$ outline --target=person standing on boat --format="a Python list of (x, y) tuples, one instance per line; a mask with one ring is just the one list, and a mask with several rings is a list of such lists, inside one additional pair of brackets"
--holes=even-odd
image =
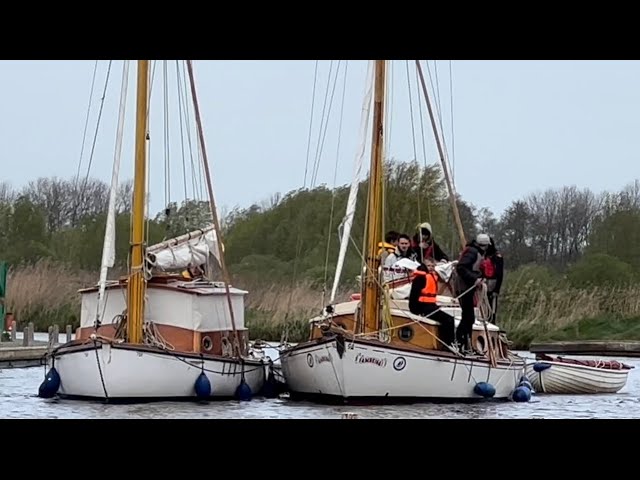
[(486, 280), (488, 299), (491, 306), (492, 313), (489, 321), (493, 324), (496, 324), (497, 302), (504, 275), (504, 264), (502, 255), (497, 249), (494, 239), (490, 236), (490, 244), (487, 249), (484, 260), (481, 265), (481, 269), (483, 276)]
[(475, 322), (474, 299), (476, 287), (485, 281), (482, 274), (481, 265), (485, 257), (485, 254), (490, 244), (490, 238), (487, 234), (481, 233), (473, 240), (467, 244), (461, 254), (456, 266), (457, 290), (456, 294), (459, 298), (459, 303), (462, 311), (461, 320), (456, 333), (456, 339), (464, 351), (473, 352), (471, 341), (472, 330)]
[(426, 316), (440, 323), (439, 333), (440, 331), (439, 339), (448, 346), (453, 347), (455, 336), (455, 322), (453, 317), (440, 309), (436, 302), (437, 291), (438, 287), (438, 275), (434, 268), (434, 262), (427, 258), (413, 273), (414, 277), (412, 283), (409, 299), (409, 306), (410, 312), (416, 315)]
[(424, 259), (430, 258), (438, 262), (443, 261), (449, 261), (449, 258), (435, 241), (433, 238), (431, 225), (427, 222), (425, 222), (418, 225), (418, 231), (413, 238), (413, 250), (416, 255), (416, 261), (420, 262)]

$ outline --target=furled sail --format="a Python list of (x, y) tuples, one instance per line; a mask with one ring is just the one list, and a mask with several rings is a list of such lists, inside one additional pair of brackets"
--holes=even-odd
[(366, 133), (368, 129), (370, 107), (372, 102), (373, 72), (372, 63), (369, 62), (367, 73), (368, 82), (362, 107), (361, 118), (360, 143), (356, 156), (352, 182), (347, 203), (346, 213), (338, 229), (342, 229), (340, 249), (331, 293), (330, 302), (333, 303), (337, 292), (348, 246), (353, 219), (356, 209), (356, 203), (361, 171), (366, 147)]
[(148, 247), (146, 251), (146, 257), (149, 266), (164, 271), (172, 271), (185, 269), (190, 267), (199, 266), (207, 263), (210, 255), (213, 255), (220, 264), (217, 236), (213, 225)]
[(101, 263), (100, 277), (98, 283), (99, 287), (96, 316), (96, 325), (101, 324), (101, 317), (103, 313), (108, 270), (114, 266), (116, 253), (115, 251), (116, 235), (115, 221), (116, 211), (116, 197), (122, 148), (122, 144), (125, 115), (125, 109), (127, 96), (129, 61), (124, 61), (121, 96), (118, 121), (114, 162), (112, 170), (112, 175), (105, 233), (103, 243), (103, 249)]

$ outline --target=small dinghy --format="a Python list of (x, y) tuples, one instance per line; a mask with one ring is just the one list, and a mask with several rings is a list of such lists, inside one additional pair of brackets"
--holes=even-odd
[(526, 375), (536, 392), (552, 394), (585, 394), (616, 393), (622, 389), (626, 384), (629, 372), (635, 367), (613, 360), (581, 360), (550, 356), (542, 354), (536, 356), (536, 361), (527, 364), (525, 368)]

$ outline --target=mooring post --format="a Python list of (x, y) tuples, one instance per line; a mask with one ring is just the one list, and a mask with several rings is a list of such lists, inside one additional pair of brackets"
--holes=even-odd
[(23, 345), (24, 347), (29, 346), (29, 329), (27, 325), (25, 328), (24, 326), (23, 337)]
[(66, 325), (66, 342), (70, 342), (72, 339), (72, 326), (70, 325)]
[(11, 324), (11, 341), (14, 342), (16, 341), (17, 335), (17, 323), (14, 319)]
[(28, 342), (28, 346), (33, 345), (34, 341), (34, 324), (33, 322), (29, 322), (28, 325), (28, 330), (29, 336), (28, 334), (29, 339)]
[(52, 350), (54, 343), (54, 327), (50, 325), (48, 328), (48, 337), (47, 350), (50, 352)]
[(60, 336), (59, 330), (59, 326), (58, 324), (54, 324), (53, 327), (53, 345), (56, 345), (60, 343), (59, 340), (59, 334)]

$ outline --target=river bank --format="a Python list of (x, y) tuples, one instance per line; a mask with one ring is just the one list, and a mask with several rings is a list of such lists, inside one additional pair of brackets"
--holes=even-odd
[[(498, 311), (498, 325), (507, 332), (513, 348), (527, 350), (532, 341), (570, 340), (640, 340), (640, 288), (632, 284), (627, 286), (614, 285), (576, 289), (559, 276), (552, 277), (535, 269), (509, 275), (499, 298)], [(38, 264), (13, 270), (8, 281), (7, 311), (13, 313), (19, 333), (32, 321), (36, 332), (46, 332), (50, 325), (57, 324), (62, 332), (68, 324), (74, 329), (78, 327), (80, 310), (78, 289), (95, 284), (97, 276), (90, 272), (78, 271), (53, 263), (42, 262)], [(280, 283), (261, 283), (251, 279), (236, 278), (233, 283), (249, 291), (246, 301), (245, 325), (250, 329), (251, 338), (279, 342), (284, 334), (291, 343), (306, 340), (308, 333), (308, 319), (319, 314), (322, 309), (322, 288), (302, 280), (293, 287)], [(347, 285), (337, 296), (336, 301), (346, 300), (355, 288)]]

